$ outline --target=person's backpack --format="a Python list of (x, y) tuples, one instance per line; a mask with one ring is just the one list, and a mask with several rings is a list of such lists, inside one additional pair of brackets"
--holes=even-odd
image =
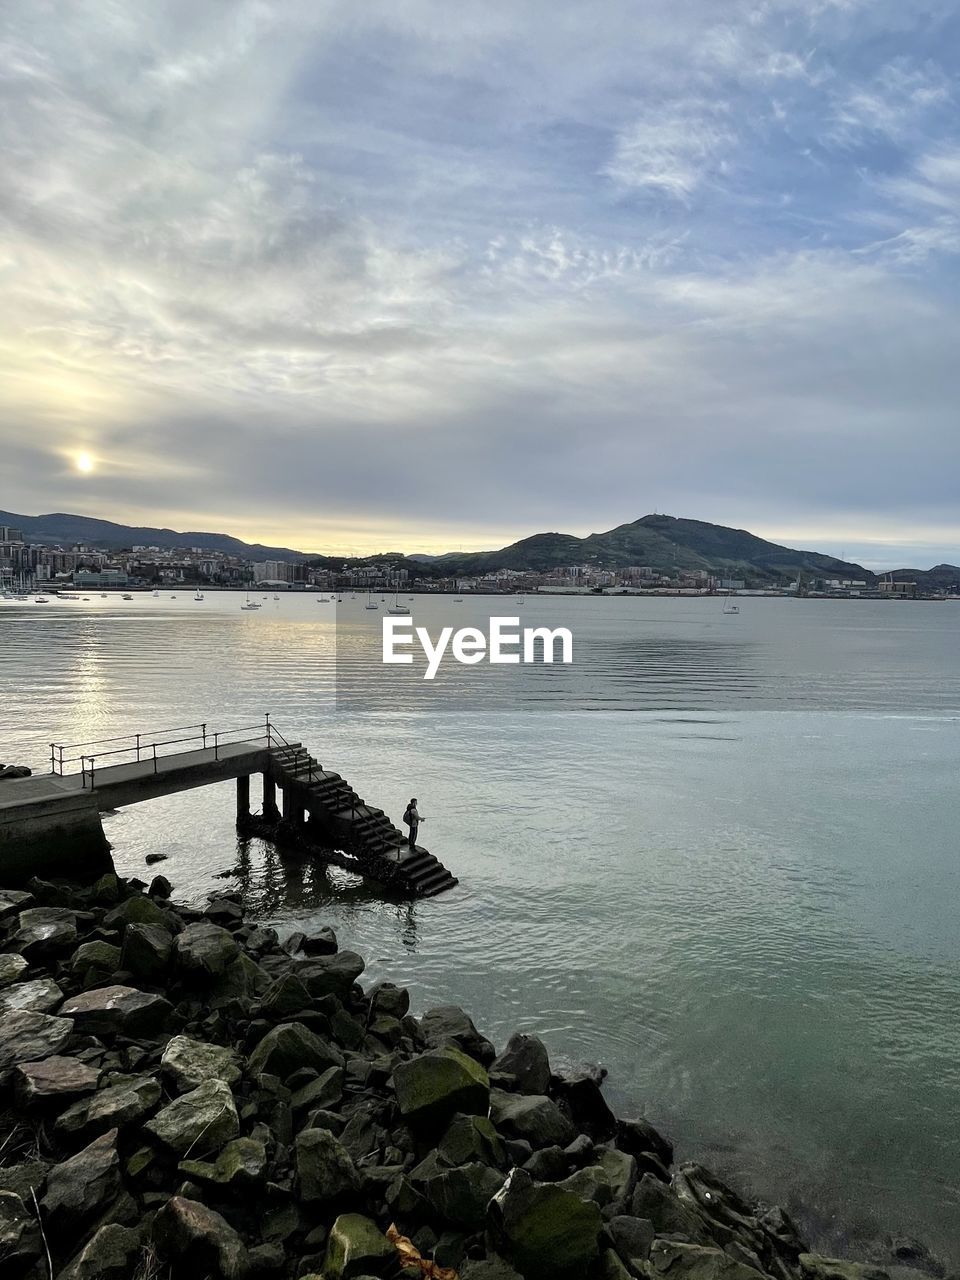
[(404, 812), (402, 818), (403, 824), (409, 827), (411, 824), (411, 816), (410, 818), (411, 811), (409, 805)]

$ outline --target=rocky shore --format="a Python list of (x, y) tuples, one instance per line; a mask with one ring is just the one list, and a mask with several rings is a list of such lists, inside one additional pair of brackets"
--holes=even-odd
[(671, 1143), (642, 1118), (618, 1119), (610, 1112), (595, 1074), (556, 1075), (538, 1038), (515, 1034), (499, 1054), (460, 1008), (444, 1007), (413, 1018), (406, 991), (386, 982), (362, 988), (363, 960), (326, 929), (280, 941), (274, 931), (245, 921), (236, 895), (213, 896), (204, 912), (177, 907), (162, 875), (148, 887), (108, 874), (88, 888), (33, 880), (23, 889), (0, 890), (0, 1276), (36, 1280), (257, 1280), (432, 1277), (436, 1280), (760, 1280), (924, 1280), (945, 1272), (917, 1243), (889, 1241), (889, 1266), (830, 1260), (811, 1253), (785, 1211), (748, 1203), (698, 1164), (674, 1166)]

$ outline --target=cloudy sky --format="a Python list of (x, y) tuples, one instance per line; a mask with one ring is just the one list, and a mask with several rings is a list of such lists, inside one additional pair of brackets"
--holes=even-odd
[(33, 514), (54, 509), (233, 534), (316, 550), (435, 550), (494, 546), (546, 528), (586, 534), (656, 510), (723, 522), (878, 565), (960, 560), (960, 271), (960, 18), (955, 0), (487, 0), (468, 6), (430, 0), (4, 0), (0, 27), (0, 508)]

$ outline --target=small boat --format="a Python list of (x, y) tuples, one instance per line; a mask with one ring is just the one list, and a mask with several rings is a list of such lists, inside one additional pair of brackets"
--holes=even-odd
[(240, 607), (243, 612), (248, 610), (253, 611), (257, 610), (261, 607), (259, 603), (254, 602), (252, 603), (243, 603)]
[(126, 601), (132, 601), (134, 597), (130, 594), (122, 594), (122, 599)]
[(367, 610), (377, 610), (379, 607), (378, 603), (374, 601), (370, 592), (369, 591), (367, 601), (364, 607)]
[(388, 615), (398, 615), (409, 616), (411, 611), (408, 607), (399, 602), (398, 591), (395, 595), (395, 600), (393, 605), (388, 610)]
[(195, 602), (204, 602), (204, 595), (198, 587), (193, 598)]
[(241, 605), (241, 609), (247, 609), (256, 610), (262, 608), (261, 602), (251, 602), (249, 595), (247, 591), (245, 603)]
[(69, 593), (57, 592), (58, 599), (66, 600), (78, 600), (80, 599), (79, 595)]
[(100, 598), (104, 599), (108, 598), (107, 593), (101, 593), (101, 597)]
[(39, 604), (48, 603), (48, 598), (43, 596), (38, 596), (34, 598), (34, 602)]
[(729, 596), (725, 596), (722, 611), (723, 615), (738, 615), (740, 610), (738, 605), (732, 604)]
[(274, 594), (273, 599), (275, 602), (280, 600), (280, 598), (279, 594)]
[(151, 595), (155, 598), (159, 598), (159, 594), (160, 596), (159, 590), (154, 590)]
[(325, 604), (329, 603), (328, 597), (324, 596), (318, 596), (317, 599), (317, 603), (321, 604)]

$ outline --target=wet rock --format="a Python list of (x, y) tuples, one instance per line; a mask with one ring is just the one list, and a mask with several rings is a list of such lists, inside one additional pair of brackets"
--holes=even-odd
[(60, 1274), (57, 1280), (127, 1280), (136, 1273), (135, 1260), (141, 1246), (141, 1235), (137, 1229), (123, 1226), (117, 1223), (108, 1223), (97, 1230), (86, 1244)]
[(282, 1080), (301, 1068), (308, 1067), (321, 1073), (332, 1066), (344, 1067), (344, 1059), (339, 1050), (298, 1022), (280, 1024), (266, 1033), (250, 1055), (248, 1062), (248, 1072), (252, 1077), (262, 1073), (274, 1074)]
[(438, 1007), (430, 1010), (421, 1019), (420, 1030), (425, 1044), (431, 1049), (451, 1045), (458, 1048), (484, 1065), (492, 1064), (497, 1054), (492, 1043), (479, 1033), (473, 1022), (461, 1007), (451, 1005)]
[(241, 1059), (234, 1050), (194, 1039), (180, 1034), (168, 1041), (161, 1058), (161, 1071), (179, 1093), (195, 1089), (206, 1081), (217, 1079), (231, 1085), (241, 1078)]
[(189, 1154), (197, 1158), (205, 1154), (218, 1151), (227, 1142), (239, 1135), (239, 1120), (232, 1092), (224, 1081), (208, 1080), (192, 1091), (184, 1094), (165, 1107), (144, 1125), (144, 1129), (165, 1147), (184, 1159)]
[(174, 957), (177, 967), (185, 974), (195, 978), (208, 979), (222, 975), (240, 954), (238, 943), (229, 931), (209, 922), (198, 922), (186, 926), (174, 941)]
[(64, 1048), (74, 1029), (72, 1021), (64, 1017), (59, 1017), (27, 1011), (16, 1011), (0, 1017), (0, 1075), (18, 1063), (37, 1061), (56, 1055)]
[(423, 1128), (444, 1126), (458, 1113), (486, 1116), (489, 1107), (490, 1093), (487, 1073), (474, 1059), (455, 1047), (429, 1051), (397, 1065), (392, 1076), (401, 1114), (410, 1124)]
[(222, 1188), (249, 1189), (265, 1182), (267, 1171), (267, 1153), (263, 1143), (247, 1136), (229, 1141), (213, 1163), (191, 1160), (180, 1161), (178, 1169), (183, 1176), (201, 1184)]
[(230, 899), (222, 897), (216, 897), (210, 901), (203, 913), (212, 921), (225, 927), (242, 922), (243, 914), (241, 906)]
[(488, 1257), (484, 1259), (467, 1259), (462, 1265), (459, 1272), (460, 1280), (523, 1280), (518, 1272), (502, 1259), (495, 1257)]
[(295, 1139), (295, 1155), (299, 1198), (306, 1204), (320, 1203), (334, 1200), (359, 1189), (360, 1180), (355, 1164), (349, 1153), (334, 1135), (327, 1130), (316, 1128), (303, 1130)]
[(599, 1142), (612, 1138), (616, 1131), (616, 1119), (603, 1098), (600, 1083), (593, 1074), (584, 1072), (562, 1078), (559, 1087), (559, 1095), (577, 1128)]
[(520, 1166), (537, 1181), (560, 1182), (571, 1173), (571, 1161), (565, 1150), (557, 1146), (550, 1146), (536, 1151)]
[(33, 964), (55, 959), (66, 951), (76, 946), (77, 940), (76, 915), (74, 911), (56, 907), (36, 907), (21, 911), (18, 920), (19, 926), (11, 941), (15, 949)]
[(0, 954), (0, 991), (19, 981), (29, 967), (29, 962), (21, 955), (14, 953)]
[(172, 954), (173, 940), (169, 931), (163, 925), (139, 924), (129, 924), (124, 933), (120, 964), (122, 968), (149, 982), (156, 982), (164, 976), (169, 966)]
[(572, 1142), (577, 1135), (575, 1127), (552, 1100), (544, 1096), (508, 1093), (494, 1088), (490, 1095), (490, 1111), (491, 1119), (498, 1130), (508, 1136), (527, 1140), (535, 1149), (554, 1145), (562, 1147)]
[(249, 1274), (249, 1258), (240, 1236), (221, 1215), (194, 1200), (175, 1195), (158, 1212), (153, 1224), (152, 1239), (161, 1258), (175, 1266), (177, 1274), (203, 1276), (219, 1276), (226, 1280), (243, 1280)]
[(154, 899), (158, 898), (166, 900), (170, 898), (173, 888), (171, 883), (163, 874), (159, 874), (151, 881), (147, 891), (148, 896)]
[[(647, 1266), (652, 1277), (669, 1275), (672, 1280), (738, 1280), (758, 1280), (759, 1271), (734, 1260), (724, 1250), (693, 1244), (685, 1244), (656, 1238), (651, 1247)], [(830, 1280), (841, 1280), (838, 1276)]]
[(380, 981), (368, 993), (373, 1017), (384, 1015), (401, 1020), (408, 1014), (410, 1006), (409, 994), (407, 990), (387, 981)]
[(77, 1030), (94, 1035), (122, 1033), (129, 1036), (153, 1035), (162, 1031), (172, 1011), (170, 1003), (161, 996), (122, 985), (112, 985), (83, 992), (67, 999), (61, 1007), (60, 1015), (74, 1019)]
[(142, 1119), (156, 1107), (161, 1097), (161, 1087), (153, 1077), (143, 1076), (115, 1084), (73, 1104), (56, 1120), (55, 1133), (63, 1140), (88, 1140), (96, 1134), (113, 1129), (123, 1129)]
[(97, 879), (88, 891), (88, 896), (91, 901), (106, 904), (116, 903), (120, 898), (120, 880), (114, 872), (108, 872)]
[(652, 1154), (668, 1169), (673, 1160), (673, 1145), (642, 1117), (633, 1119), (618, 1120), (616, 1124), (616, 1144), (619, 1149), (637, 1157)]
[(349, 950), (332, 955), (316, 957), (298, 962), (295, 973), (304, 982), (313, 998), (318, 999), (328, 995), (344, 998), (349, 995), (354, 983), (358, 980), (365, 967), (362, 957)]
[(165, 911), (146, 895), (139, 893), (127, 898), (105, 915), (104, 923), (107, 928), (117, 929), (122, 935), (128, 926), (134, 924), (163, 926), (169, 928), (169, 920)]
[(42, 1251), (42, 1243), (37, 1220), (28, 1210), (22, 1199), (13, 1192), (0, 1190), (0, 1268), (5, 1273), (15, 1274), (35, 1258), (39, 1257)]
[(529, 1280), (580, 1280), (599, 1254), (599, 1237), (602, 1221), (599, 1206), (551, 1184), (537, 1184), (523, 1170), (514, 1169), (488, 1207), (487, 1222), (490, 1235), (499, 1252)]
[(32, 1205), (32, 1193), (40, 1194), (47, 1175), (48, 1163), (39, 1159), (31, 1159), (14, 1164), (0, 1167), (0, 1190), (13, 1192), (27, 1203)]
[(396, 1270), (398, 1253), (371, 1219), (358, 1214), (345, 1214), (337, 1218), (331, 1229), (323, 1266), (323, 1280), (361, 1280), (366, 1277), (387, 1277)]
[(497, 1077), (495, 1082), (502, 1088), (515, 1090), (525, 1094), (546, 1095), (551, 1075), (548, 1053), (542, 1041), (534, 1035), (515, 1033), (509, 1039), (503, 1052), (491, 1063), (490, 1072), (492, 1077)]
[(42, 1202), (44, 1220), (58, 1230), (62, 1228), (70, 1232), (101, 1213), (117, 1196), (121, 1188), (119, 1156), (117, 1150), (117, 1130), (111, 1130), (94, 1141), (73, 1157), (49, 1169), (46, 1192)]
[(622, 1215), (613, 1217), (608, 1221), (606, 1230), (616, 1252), (630, 1272), (641, 1275), (643, 1263), (647, 1260), (654, 1238), (653, 1226), (650, 1221)]
[(13, 1079), (16, 1097), (23, 1107), (48, 1107), (63, 1106), (86, 1094), (94, 1092), (99, 1082), (100, 1070), (70, 1057), (52, 1056), (40, 1061), (23, 1062), (14, 1068)]
[(314, 933), (305, 935), (301, 944), (302, 950), (309, 955), (332, 955), (338, 951), (338, 942), (336, 934), (332, 928), (325, 926)]
[(0, 1015), (19, 1010), (28, 1010), (40, 1013), (49, 1013), (59, 1005), (63, 998), (62, 989), (50, 978), (40, 978), (35, 980), (19, 982), (0, 992)]

